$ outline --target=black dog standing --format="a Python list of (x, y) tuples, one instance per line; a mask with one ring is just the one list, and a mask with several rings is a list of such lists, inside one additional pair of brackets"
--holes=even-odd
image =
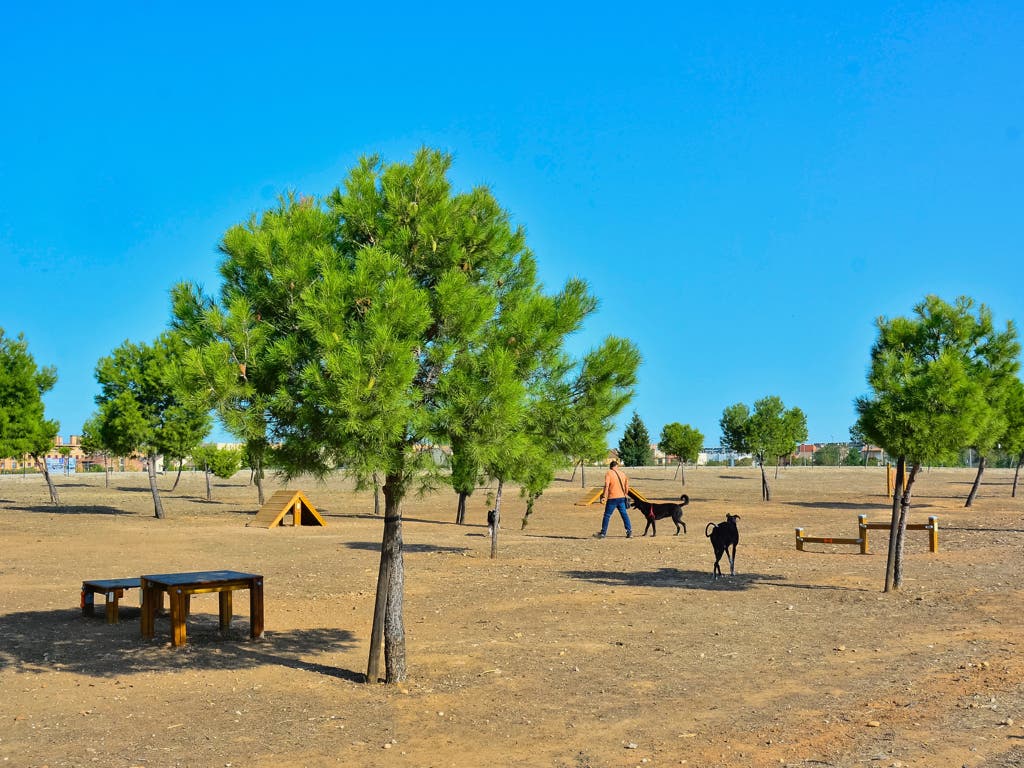
[(682, 494), (679, 503), (670, 502), (656, 503), (642, 501), (633, 497), (633, 507), (641, 511), (645, 517), (647, 522), (643, 535), (647, 535), (648, 530), (652, 531), (652, 536), (656, 536), (656, 529), (655, 520), (671, 517), (676, 526), (676, 536), (681, 531), (686, 534), (686, 525), (683, 519), (683, 507), (689, 503), (688, 495)]
[[(715, 578), (721, 576), (720, 560), (724, 552), (727, 556), (730, 566), (730, 575), (735, 575), (735, 553), (739, 538), (738, 528), (735, 522), (740, 519), (739, 515), (726, 514), (726, 521), (716, 524), (710, 521), (706, 528), (706, 536), (711, 539), (715, 555), (713, 574)], [(731, 546), (731, 555), (728, 551)]]

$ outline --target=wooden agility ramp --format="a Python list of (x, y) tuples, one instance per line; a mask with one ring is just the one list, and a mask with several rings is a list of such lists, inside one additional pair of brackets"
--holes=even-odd
[[(603, 487), (599, 487), (590, 490), (586, 496), (575, 502), (574, 506), (588, 506), (598, 501), (603, 491)], [(628, 491), (628, 496), (641, 502), (650, 503), (648, 499), (635, 489), (631, 487)]]
[(592, 504), (599, 499), (603, 491), (603, 487), (597, 487), (589, 490), (586, 495), (574, 503), (575, 506), (587, 506)]
[(270, 528), (280, 525), (288, 513), (292, 513), (292, 525), (313, 525), (326, 526), (325, 521), (301, 491), (293, 490), (280, 490), (275, 492), (246, 526)]

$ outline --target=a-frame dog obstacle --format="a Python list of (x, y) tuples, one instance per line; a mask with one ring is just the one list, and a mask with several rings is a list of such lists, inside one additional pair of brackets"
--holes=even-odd
[(280, 525), (287, 514), (292, 513), (292, 526), (305, 525), (313, 525), (326, 526), (325, 521), (301, 491), (293, 490), (280, 490), (275, 492), (246, 526), (270, 528)]

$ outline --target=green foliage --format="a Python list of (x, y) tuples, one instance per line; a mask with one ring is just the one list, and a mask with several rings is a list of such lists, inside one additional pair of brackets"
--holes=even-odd
[(813, 457), (813, 463), (817, 466), (838, 466), (840, 463), (840, 446), (836, 443), (829, 443), (816, 450)]
[(44, 456), (52, 447), (59, 428), (59, 422), (46, 419), (42, 396), (53, 388), (57, 380), (55, 367), (39, 368), (29, 351), (27, 343), (21, 334), (15, 339), (5, 335), (0, 327), (0, 457), (21, 459), (25, 454), (38, 458)]
[(241, 466), (242, 451), (232, 448), (219, 448), (215, 445), (200, 445), (193, 450), (191, 456), (196, 465), (223, 479), (228, 479), (238, 472)]
[(673, 422), (663, 427), (658, 447), (667, 454), (677, 456), (680, 462), (696, 462), (704, 441), (704, 435), (698, 430), (689, 425)]
[(848, 466), (864, 466), (864, 458), (860, 449), (860, 444), (855, 443), (847, 445), (847, 449), (842, 461), (843, 465)]
[[(388, 658), (388, 681), (404, 678), (402, 599), (400, 504), (415, 481), (428, 488), (441, 480), (427, 449), (444, 443), (453, 446), (454, 484), (466, 489), (482, 469), (498, 478), (520, 478), (533, 494), (548, 480), (555, 457), (589, 440), (631, 393), (636, 367), (618, 353), (613, 362), (623, 368), (610, 376), (599, 365), (573, 362), (563, 351), (564, 341), (597, 306), (582, 280), (570, 280), (556, 294), (545, 293), (523, 234), (485, 187), (456, 195), (447, 179), (451, 157), (425, 148), (408, 164), (384, 164), (376, 157), (365, 158), (324, 201), (286, 197), (276, 209), (226, 233), (222, 247), (225, 284), (217, 300), (189, 285), (175, 290), (175, 321), (189, 342), (184, 374), (197, 398), (214, 406), (230, 431), (248, 442), (275, 443), (274, 457), (287, 475), (327, 473), (340, 465), (366, 485), (379, 473), (386, 504), (381, 589), (388, 584), (386, 644), (397, 654)], [(628, 342), (609, 340), (604, 348), (638, 355)], [(370, 679), (375, 679), (376, 643), (371, 639)]]
[(94, 438), (116, 455), (127, 456), (137, 453), (150, 455), (165, 454), (176, 459), (185, 455), (209, 432), (210, 424), (206, 411), (186, 404), (175, 388), (176, 364), (183, 350), (180, 340), (173, 334), (164, 334), (153, 344), (125, 342), (109, 356), (101, 359), (95, 369), (100, 392), (96, 397), (98, 412), (95, 419), (90, 421), (90, 428), (95, 430)]
[(1024, 454), (1024, 383), (1018, 378), (1008, 386), (1008, 391), (1004, 407), (1006, 418), (1006, 429), (1001, 441), (1001, 446), (1003, 450), (1012, 456), (1019, 456)]
[(649, 434), (638, 414), (634, 412), (630, 421), (627, 425), (618, 445), (619, 460), (624, 465), (633, 467), (650, 465), (652, 461), (652, 454)]
[(790, 455), (800, 443), (807, 439), (806, 418), (801, 409), (795, 407), (787, 410), (778, 396), (769, 396), (755, 402), (753, 413), (744, 403), (738, 403), (724, 409), (720, 422), (723, 445), (739, 452), (750, 452), (762, 467), (766, 461)]
[(992, 445), (1006, 429), (1002, 405), (1009, 388), (1006, 382), (1017, 372), (1019, 348), (1012, 322), (1002, 332), (995, 330), (990, 311), (982, 304), (976, 311), (974, 301), (962, 296), (952, 306), (932, 295), (914, 307), (914, 317), (877, 320), (878, 337), (872, 349), (868, 381), (872, 393), (857, 399), (858, 425), (865, 437), (896, 457), (902, 456), (915, 465), (955, 462), (959, 450), (967, 446)]

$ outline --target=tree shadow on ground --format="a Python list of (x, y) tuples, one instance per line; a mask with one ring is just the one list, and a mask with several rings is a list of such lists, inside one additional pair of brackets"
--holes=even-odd
[(891, 502), (884, 499), (877, 502), (828, 502), (792, 501), (782, 502), (783, 505), (815, 509), (834, 509), (838, 510), (849, 509), (882, 509), (891, 510)]
[(34, 513), (63, 514), (86, 514), (109, 515), (136, 516), (136, 513), (117, 508), (104, 505), (64, 505), (56, 506), (51, 504), (18, 507), (19, 511)]
[(331, 628), (318, 628), (279, 632), (269, 631), (256, 641), (248, 637), (248, 622), (236, 620), (227, 636), (220, 636), (218, 615), (214, 614), (191, 614), (187, 623), (188, 640), (184, 646), (173, 648), (169, 643), (171, 632), (168, 618), (157, 616), (154, 639), (140, 638), (139, 608), (122, 608), (120, 624), (106, 624), (99, 608), (96, 616), (87, 617), (74, 610), (29, 611), (0, 616), (0, 635), (5, 639), (0, 651), (0, 667), (27, 673), (63, 671), (103, 678), (187, 670), (238, 670), (261, 666), (280, 666), (313, 672), (355, 682), (363, 682), (364, 674), (305, 660), (309, 656), (346, 650), (354, 645), (355, 637), (350, 630)]
[[(437, 553), (460, 554), (471, 551), (465, 547), (455, 547), (424, 544), (417, 544), (403, 543), (402, 548), (404, 552), (415, 553)], [(381, 542), (345, 542), (344, 545), (350, 549), (379, 552), (381, 547)]]
[(681, 589), (737, 592), (747, 590), (761, 583), (782, 580), (782, 576), (763, 574), (740, 574), (718, 578), (714, 578), (710, 570), (706, 571), (682, 570), (674, 568), (661, 568), (654, 571), (607, 571), (575, 570), (562, 572), (567, 577), (603, 585), (619, 587), (628, 586), (637, 586), (660, 587)]

